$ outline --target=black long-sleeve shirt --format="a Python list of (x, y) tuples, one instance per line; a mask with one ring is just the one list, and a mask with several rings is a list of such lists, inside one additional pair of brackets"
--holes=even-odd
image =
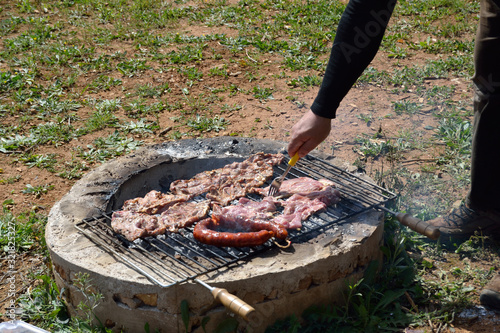
[(330, 119), (335, 118), (337, 107), (359, 77), (376, 55), (397, 0), (350, 0), (340, 20), (327, 67), (319, 92), (310, 109), (317, 115)]

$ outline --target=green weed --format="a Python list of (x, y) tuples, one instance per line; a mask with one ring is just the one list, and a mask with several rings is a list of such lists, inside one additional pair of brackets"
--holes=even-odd
[(28, 154), (28, 155), (20, 157), (19, 160), (29, 167), (37, 167), (42, 169), (46, 169), (51, 172), (55, 172), (55, 167), (58, 162), (55, 154), (40, 155), (34, 154)]
[(289, 86), (296, 87), (303, 87), (303, 88), (316, 86), (320, 86), (322, 81), (320, 77), (314, 76), (299, 76), (298, 78), (290, 80), (288, 83)]
[(225, 129), (230, 123), (222, 117), (216, 116), (212, 118), (209, 118), (202, 115), (197, 115), (196, 117), (187, 121), (187, 126), (191, 128), (200, 132), (209, 132), (211, 131), (218, 132)]
[(447, 151), (447, 158), (452, 158), (462, 156), (469, 156), (471, 151), (472, 139), (472, 126), (470, 122), (457, 117), (450, 117), (441, 119), (437, 128), (435, 136), (444, 142), (449, 149)]
[(14, 176), (10, 176), (5, 179), (0, 179), (0, 184), (13, 184), (17, 182), (21, 179), (21, 177), (20, 175), (16, 175)]
[(48, 193), (48, 191), (53, 189), (54, 185), (47, 184), (43, 185), (36, 185), (34, 186), (28, 183), (22, 191), (23, 194), (29, 194), (33, 195), (37, 198), (41, 197), (43, 195)]
[(128, 133), (141, 134), (141, 135), (154, 133), (153, 132), (154, 127), (155, 129), (155, 125), (146, 123), (144, 119), (143, 119), (138, 120), (140, 121), (127, 123), (119, 126), (121, 129)]
[(76, 147), (76, 152), (77, 156), (82, 158), (86, 161), (93, 163), (104, 162), (115, 157), (130, 153), (140, 147), (144, 143), (141, 141), (136, 141), (132, 138), (128, 138), (115, 131), (115, 132), (107, 137), (94, 139), (94, 145), (88, 145), (86, 151), (81, 147)]
[(4, 203), (0, 215), (0, 243), (1, 251), (5, 253), (10, 251), (9, 244), (14, 244), (14, 249), (16, 253), (20, 253), (28, 251), (45, 251), (45, 241), (44, 236), (45, 226), (47, 222), (47, 217), (33, 212), (23, 213), (16, 216), (8, 209), (6, 203)]
[(269, 99), (273, 99), (272, 92), (274, 91), (270, 88), (267, 88), (258, 86), (254, 86), (252, 90), (253, 92), (253, 96), (261, 101), (264, 101)]
[(131, 77), (143, 72), (151, 68), (150, 66), (146, 65), (147, 60), (131, 59), (133, 60), (125, 61), (121, 62), (116, 65), (116, 69), (123, 75), (129, 77)]
[(84, 92), (93, 93), (95, 93), (101, 91), (105, 91), (109, 90), (113, 87), (118, 86), (122, 84), (122, 80), (118, 79), (115, 79), (106, 75), (101, 75), (95, 79), (92, 83), (87, 86)]
[(26, 321), (32, 322), (40, 328), (47, 329), (55, 333), (70, 332), (109, 333), (112, 331), (105, 328), (101, 322), (98, 326), (91, 324), (95, 318), (99, 323), (99, 318), (95, 317), (94, 310), (96, 306), (101, 302), (102, 295), (94, 291), (89, 279), (88, 274), (77, 273), (75, 276), (74, 287), (83, 295), (83, 299), (80, 303), (77, 308), (82, 313), (82, 317), (70, 317), (62, 293), (58, 288), (54, 280), (45, 271), (34, 275), (37, 282), (34, 287), (29, 289), (25, 294), (21, 295), (18, 301), (20, 306), (23, 310), (22, 318)]

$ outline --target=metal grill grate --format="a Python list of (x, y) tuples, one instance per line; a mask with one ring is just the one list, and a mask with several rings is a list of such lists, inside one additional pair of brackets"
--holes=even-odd
[[(201, 275), (239, 265), (243, 261), (276, 245), (270, 241), (260, 246), (249, 248), (221, 248), (199, 243), (193, 237), (191, 228), (180, 229), (178, 233), (174, 233), (141, 239), (131, 242), (120, 235), (115, 233), (110, 226), (111, 218), (111, 212), (100, 216), (85, 219), (76, 225), (77, 229), (100, 246), (160, 286), (166, 287), (189, 280), (195, 279)], [(316, 179), (325, 178), (334, 182), (342, 195), (341, 201), (334, 206), (328, 207), (326, 211), (315, 214), (302, 223), (301, 230), (289, 230), (289, 239), (294, 243), (305, 242), (313, 238), (326, 229), (344, 222), (349, 218), (373, 208), (378, 208), (388, 201), (394, 199), (396, 195), (374, 184), (341, 169), (321, 159), (309, 156), (300, 160), (289, 173), (287, 178), (293, 178), (306, 176)], [(281, 174), (286, 167), (287, 160), (275, 168), (275, 174)], [(252, 200), (262, 200), (258, 195), (248, 195)]]

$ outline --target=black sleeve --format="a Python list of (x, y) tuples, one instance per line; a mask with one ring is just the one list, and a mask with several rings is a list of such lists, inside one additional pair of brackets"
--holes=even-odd
[(327, 67), (319, 92), (312, 105), (311, 109), (316, 115), (331, 119), (335, 117), (337, 109), (341, 101), (376, 55), (397, 0), (350, 0), (340, 20)]

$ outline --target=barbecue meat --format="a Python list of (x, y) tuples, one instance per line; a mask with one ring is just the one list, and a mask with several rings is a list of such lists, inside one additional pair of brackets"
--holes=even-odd
[(200, 173), (187, 180), (177, 180), (171, 183), (170, 189), (173, 194), (196, 195), (207, 193), (206, 197), (211, 200), (224, 206), (228, 204), (233, 200), (244, 196), (254, 188), (262, 186), (265, 182), (271, 178), (273, 174), (273, 165), (279, 164), (283, 159), (283, 154), (274, 154), (258, 153), (241, 162), (235, 162), (225, 166), (222, 168)]
[(131, 211), (117, 211), (112, 214), (111, 226), (115, 232), (121, 234), (130, 241), (149, 236), (154, 236), (165, 233), (165, 226), (159, 222), (157, 216)]
[(123, 210), (132, 211), (141, 213), (152, 214), (159, 214), (167, 210), (171, 206), (179, 202), (184, 202), (192, 198), (188, 195), (182, 195), (165, 194), (158, 191), (152, 190), (143, 197), (136, 198), (125, 201), (123, 206)]
[(274, 237), (280, 239), (286, 239), (288, 235), (286, 228), (272, 221), (272, 213), (277, 210), (272, 198), (266, 198), (260, 202), (252, 201), (246, 198), (240, 198), (238, 204), (225, 207), (215, 206), (212, 217), (201, 221), (195, 226), (193, 233), (194, 238), (203, 243), (216, 246), (231, 247), (238, 247), (255, 246), (263, 244), (268, 240)]
[(277, 208), (272, 197), (268, 197), (259, 202), (244, 198), (240, 198), (238, 204), (224, 207), (214, 205), (212, 217), (219, 220), (230, 220), (237, 224), (245, 224), (245, 221), (250, 220), (271, 220), (273, 217), (273, 212), (276, 212)]
[[(302, 192), (297, 194), (303, 197), (305, 197), (311, 200), (318, 200), (322, 202), (327, 206), (329, 206), (338, 203), (340, 200), (340, 192), (336, 189), (334, 187), (328, 186), (323, 189), (324, 190), (314, 191), (307, 193)], [(291, 198), (287, 200), (288, 202)]]
[[(274, 222), (282, 225), (288, 229), (296, 229), (302, 226), (301, 222), (305, 220), (315, 213), (321, 211), (334, 204), (340, 201), (340, 192), (331, 186), (326, 186), (323, 190), (313, 191), (308, 193), (303, 191), (299, 194), (295, 194), (283, 201), (279, 201), (282, 207), (284, 207), (283, 214), (278, 216), (273, 220)], [(297, 187), (303, 189), (302, 184)], [(316, 186), (312, 186), (312, 188), (317, 188)]]
[(172, 206), (167, 210), (160, 215), (159, 220), (161, 224), (165, 227), (165, 229), (171, 232), (178, 232), (178, 229), (188, 227), (192, 225), (200, 220), (204, 218), (208, 215), (210, 209), (209, 200), (199, 202), (183, 202), (177, 203)]
[(266, 197), (259, 201), (254, 201), (247, 198), (240, 198), (237, 205), (242, 206), (243, 206), (247, 209), (262, 213), (271, 212), (275, 212), (277, 209), (276, 204), (274, 198), (270, 197)]
[(217, 169), (215, 170), (207, 171), (197, 174), (191, 178), (186, 180), (182, 179), (176, 180), (171, 183), (170, 187), (170, 191), (177, 194), (192, 195), (194, 196), (208, 192), (214, 186), (214, 181), (219, 182), (221, 169)]
[[(332, 205), (340, 201), (340, 192), (333, 187), (333, 183), (325, 179), (321, 179), (317, 181), (307, 177), (301, 177), (284, 181), (278, 194), (278, 198), (272, 197), (276, 203), (284, 208), (283, 213), (273, 219), (273, 222), (280, 224), (289, 229), (296, 229), (302, 226), (301, 222), (305, 220), (315, 213), (324, 210), (328, 206)], [(297, 192), (284, 200), (278, 200), (279, 197), (283, 198), (288, 196), (293, 192)], [(261, 191), (267, 195), (268, 189), (265, 188)], [(271, 197), (264, 197), (266, 199)]]
[(282, 214), (273, 219), (273, 222), (277, 223), (283, 226), (288, 229), (296, 229), (302, 227), (302, 221), (306, 220), (310, 216), (315, 213), (320, 211), (326, 209), (327, 205), (319, 199), (317, 198), (312, 199), (306, 196), (303, 196), (299, 194), (295, 194), (282, 203), (284, 209)]
[(201, 202), (178, 202), (170, 207), (160, 215), (156, 215), (128, 210), (114, 212), (112, 215), (111, 226), (115, 232), (123, 235), (130, 241), (140, 238), (164, 234), (167, 230), (171, 232), (178, 232), (178, 229), (187, 227), (204, 218), (208, 215), (209, 209), (209, 201)]
[[(305, 195), (312, 192), (320, 191), (324, 190), (328, 187), (335, 187), (335, 184), (329, 180), (323, 179), (315, 180), (309, 177), (300, 177), (284, 180), (281, 185), (278, 193), (273, 197), (278, 198), (283, 198), (291, 196), (294, 194), (300, 194)], [(256, 188), (252, 190), (252, 192), (265, 196), (269, 193), (269, 186), (264, 188)], [(336, 190), (339, 195), (341, 194)]]

